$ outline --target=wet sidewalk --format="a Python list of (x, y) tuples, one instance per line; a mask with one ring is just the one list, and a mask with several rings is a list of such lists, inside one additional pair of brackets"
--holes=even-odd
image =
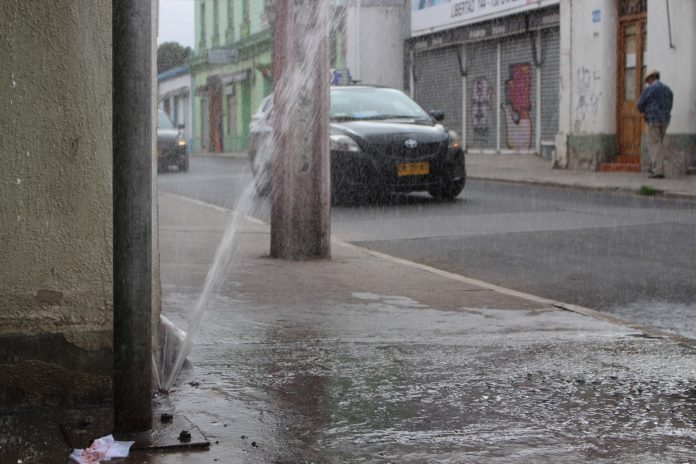
[(696, 200), (696, 175), (685, 175), (677, 178), (667, 179), (650, 179), (643, 173), (603, 172), (563, 169), (554, 169), (550, 161), (535, 155), (489, 154), (467, 154), (467, 170), (470, 178), (505, 181), (584, 189), (613, 191), (636, 194), (640, 192), (642, 187), (644, 193), (654, 193), (673, 198), (692, 199)]
[[(299, 463), (622, 462), (695, 462), (696, 416), (696, 353), (686, 345), (649, 331), (558, 308), (553, 303), (334, 241), (331, 261), (288, 262), (269, 259), (269, 225), (248, 220), (238, 233), (235, 258), (219, 290), (212, 301), (190, 357), (171, 394), (158, 398), (159, 407), (190, 419), (212, 442), (208, 451), (157, 454), (133, 453), (127, 463)], [(229, 211), (170, 195), (159, 197), (164, 314), (184, 330), (230, 215)]]

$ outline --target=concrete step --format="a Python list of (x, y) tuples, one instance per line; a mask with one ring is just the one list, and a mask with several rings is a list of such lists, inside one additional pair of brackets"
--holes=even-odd
[(600, 172), (633, 172), (637, 173), (641, 172), (641, 168), (640, 164), (632, 163), (610, 162), (612, 163), (604, 163), (600, 164), (599, 169)]
[(630, 164), (636, 164), (640, 165), (641, 160), (640, 155), (619, 155), (611, 159), (612, 164), (613, 163)]

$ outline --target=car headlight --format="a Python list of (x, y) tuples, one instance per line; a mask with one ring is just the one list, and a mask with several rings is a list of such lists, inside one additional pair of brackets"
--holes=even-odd
[(186, 146), (187, 144), (186, 140), (182, 139), (179, 139), (177, 142), (178, 146)]
[(346, 135), (330, 135), (330, 150), (349, 152), (361, 152), (361, 150), (357, 143), (350, 137)]
[(458, 134), (455, 131), (451, 130), (449, 132), (449, 148), (452, 149), (458, 149), (462, 148), (462, 141)]

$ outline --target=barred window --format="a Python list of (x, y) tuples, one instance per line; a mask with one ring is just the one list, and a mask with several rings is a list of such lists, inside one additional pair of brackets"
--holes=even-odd
[(626, 16), (632, 16), (647, 13), (647, 0), (620, 0), (620, 7), (619, 14), (621, 17)]

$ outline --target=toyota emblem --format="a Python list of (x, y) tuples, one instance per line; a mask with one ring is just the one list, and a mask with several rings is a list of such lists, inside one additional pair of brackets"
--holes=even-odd
[(410, 149), (413, 149), (417, 147), (417, 141), (413, 139), (407, 139), (404, 143), (405, 146)]

